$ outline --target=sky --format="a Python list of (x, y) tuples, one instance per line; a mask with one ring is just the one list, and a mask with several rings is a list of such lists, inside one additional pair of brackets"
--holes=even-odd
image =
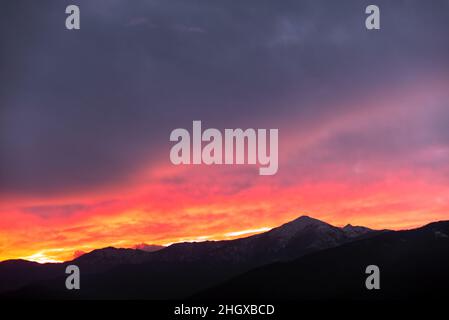
[[(142, 243), (164, 245), (176, 242), (228, 239), (265, 231), (305, 214), (341, 227), (348, 223), (374, 228), (407, 229), (449, 217), (449, 1), (378, 1), (344, 0), (338, 1), (198, 0), (80, 0), (81, 30), (65, 30), (65, 8), (71, 1), (5, 0), (0, 7), (0, 260), (20, 258), (42, 262), (69, 260), (84, 252), (107, 246), (132, 247)], [(193, 120), (201, 120), (204, 128), (279, 128), (279, 171), (273, 176), (259, 176), (257, 165), (175, 166), (170, 161), (170, 132), (176, 128), (191, 129)], [(381, 30), (365, 30), (365, 7), (374, 3), (381, 9)]]

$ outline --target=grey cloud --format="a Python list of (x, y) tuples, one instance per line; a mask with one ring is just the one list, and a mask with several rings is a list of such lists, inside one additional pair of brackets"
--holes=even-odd
[[(415, 70), (448, 68), (449, 44), (447, 40), (449, 17), (446, 1), (377, 1), (382, 9), (382, 31), (369, 34), (363, 27), (363, 9), (367, 1), (206, 1), (166, 1), (78, 0), (82, 14), (81, 31), (71, 32), (64, 29), (64, 8), (70, 1), (8, 1), (0, 13), (0, 35), (2, 42), (0, 56), (0, 191), (37, 194), (77, 191), (125, 182), (145, 167), (168, 159), (168, 135), (173, 128), (190, 126), (193, 119), (201, 119), (210, 127), (253, 127), (282, 119), (294, 119), (300, 128), (337, 112), (326, 101), (336, 101), (348, 95), (368, 93), (376, 83), (397, 83)], [(293, 97), (299, 97), (294, 107), (288, 103)]]
[(47, 205), (27, 207), (23, 208), (23, 212), (28, 213), (39, 216), (43, 218), (59, 216), (63, 216), (65, 217), (79, 212), (87, 209), (88, 206), (81, 204), (70, 204), (68, 205)]

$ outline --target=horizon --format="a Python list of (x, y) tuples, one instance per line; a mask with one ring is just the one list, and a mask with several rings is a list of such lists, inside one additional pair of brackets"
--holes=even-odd
[(301, 215), (296, 218), (285, 222), (276, 226), (263, 228), (259, 230), (247, 230), (236, 232), (241, 234), (230, 237), (214, 239), (212, 238), (204, 238), (200, 237), (196, 239), (182, 239), (182, 241), (163, 244), (146, 243), (144, 242), (136, 244), (127, 247), (109, 246), (94, 248), (89, 251), (84, 252), (79, 252), (75, 251), (72, 258), (65, 260), (55, 260), (49, 259), (44, 255), (36, 253), (34, 259), (28, 259), (31, 257), (22, 257), (0, 260), (0, 263), (7, 261), (16, 260), (35, 262), (40, 264), (55, 263), (64, 263), (72, 261), (84, 255), (92, 253), (94, 251), (106, 249), (110, 248), (115, 249), (123, 249), (138, 250), (146, 252), (153, 252), (138, 248), (139, 245), (146, 246), (157, 246), (161, 248), (154, 251), (158, 251), (167, 248), (172, 245), (183, 243), (194, 243), (220, 241), (229, 241), (241, 239), (268, 232), (276, 228), (297, 220), (301, 218), (310, 218), (330, 225), (341, 229), (347, 226), (358, 227), (365, 227), (374, 230), (381, 231), (379, 230), (394, 231), (404, 231), (418, 229), (432, 223), (449, 221), (449, 220), (445, 220), (431, 221), (421, 225), (402, 229), (392, 229), (388, 228), (380, 229), (373, 229), (366, 226), (356, 225), (349, 223), (342, 225), (334, 225), (327, 222), (308, 215)]

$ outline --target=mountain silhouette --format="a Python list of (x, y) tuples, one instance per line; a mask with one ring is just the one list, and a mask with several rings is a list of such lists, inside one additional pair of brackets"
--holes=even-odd
[(151, 261), (175, 261), (192, 262), (204, 260), (237, 264), (259, 265), (281, 260), (287, 260), (299, 257), (310, 252), (336, 246), (351, 241), (355, 238), (375, 233), (372, 229), (365, 228), (357, 235), (352, 231), (336, 227), (319, 220), (306, 216), (302, 216), (292, 221), (266, 232), (248, 237), (234, 240), (214, 241), (209, 241), (194, 243), (185, 242), (172, 245), (149, 256)]
[[(236, 277), (231, 280), (197, 294), (194, 298), (209, 299), (221, 299), (231, 297), (237, 299), (302, 299), (306, 300), (323, 299), (351, 299), (355, 300), (374, 299), (441, 299), (446, 296), (449, 288), (449, 220), (430, 224), (415, 230), (388, 232), (369, 238), (341, 245), (341, 246), (312, 253), (293, 261), (272, 264), (255, 269)], [(380, 290), (367, 290), (365, 286), (367, 276), (365, 272), (367, 265), (377, 265), (380, 270)]]
[(165, 248), (165, 246), (156, 245), (152, 245), (144, 243), (141, 243), (136, 245), (132, 248), (148, 252), (154, 252)]
[(11, 290), (16, 289), (33, 282), (51, 278), (60, 272), (64, 272), (63, 266), (60, 264), (47, 263), (49, 264), (41, 264), (34, 262), (23, 260), (9, 260), (0, 262), (0, 293)]
[[(368, 237), (372, 237), (385, 231), (375, 231), (361, 227), (336, 227), (319, 220), (306, 216), (302, 216), (294, 220), (267, 232), (240, 239), (221, 241), (210, 241), (191, 243), (180, 243), (152, 252), (133, 249), (119, 249), (111, 247), (95, 250), (66, 263), (41, 265), (19, 261), (0, 262), (0, 280), (10, 278), (9, 282), (0, 289), (4, 295), (11, 297), (96, 298), (136, 298), (161, 299), (184, 298), (251, 269), (275, 262), (290, 261), (314, 252), (338, 246)], [(65, 267), (70, 264), (75, 264), (80, 268), (82, 275), (82, 290), (76, 291), (65, 290)], [(21, 277), (15, 276), (15, 264), (20, 265)]]

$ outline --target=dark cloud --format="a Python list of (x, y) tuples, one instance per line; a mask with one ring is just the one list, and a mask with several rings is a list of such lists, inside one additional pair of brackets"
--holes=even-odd
[(288, 119), (297, 122), (298, 127), (311, 125), (333, 115), (351, 111), (346, 106), (336, 107), (332, 102), (354, 95), (370, 94), (382, 85), (394, 85), (428, 70), (449, 69), (449, 6), (447, 1), (375, 1), (381, 8), (381, 32), (367, 32), (364, 28), (364, 8), (370, 3), (366, 1), (223, 1), (164, 1), (87, 0), (77, 2), (81, 9), (81, 31), (67, 31), (64, 27), (66, 1), (41, 1), (7, 0), (0, 11), (0, 145), (0, 192), (37, 193), (76, 191), (125, 182), (141, 169), (159, 161), (168, 161), (168, 135), (173, 128), (190, 126), (192, 120), (201, 119), (210, 127), (256, 127), (260, 125), (275, 127)]
[(81, 204), (70, 204), (66, 205), (47, 205), (27, 207), (23, 208), (23, 212), (28, 213), (39, 216), (43, 218), (52, 217), (56, 216), (59, 217), (67, 217), (79, 212), (87, 209), (88, 206)]

